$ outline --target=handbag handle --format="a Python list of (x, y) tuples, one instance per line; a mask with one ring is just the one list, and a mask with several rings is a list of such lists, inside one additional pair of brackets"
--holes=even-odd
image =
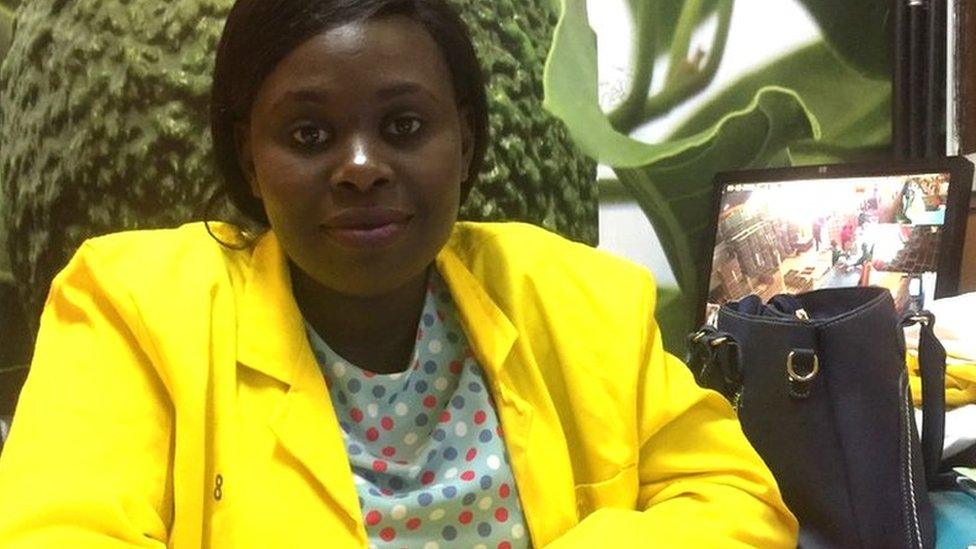
[(945, 425), (945, 385), (946, 353), (943, 346), (934, 333), (935, 316), (927, 311), (907, 313), (901, 320), (900, 325), (904, 328), (919, 324), (920, 330), (918, 348), (918, 357), (922, 387), (922, 434), (921, 438), (922, 454), (927, 483), (930, 487), (935, 485), (942, 459)]

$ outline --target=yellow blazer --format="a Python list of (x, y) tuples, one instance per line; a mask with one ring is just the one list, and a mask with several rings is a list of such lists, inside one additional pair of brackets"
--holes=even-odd
[[(254, 247), (236, 252), (216, 244), (199, 223), (177, 229), (121, 233), (87, 241), (53, 282), (42, 319), (33, 362), (0, 463), (0, 547), (225, 547), (229, 548), (362, 547), (367, 539), (350, 468), (328, 392), (306, 338), (303, 321), (290, 289), (287, 263), (275, 236), (268, 232)], [(435, 263), (454, 296), (468, 338), (489, 380), (533, 544), (556, 547), (795, 547), (797, 523), (783, 503), (772, 476), (744, 438), (728, 404), (716, 393), (698, 389), (684, 364), (664, 352), (654, 319), (655, 287), (647, 270), (527, 225), (459, 223)], [(216, 226), (223, 239), (233, 240), (230, 227)]]

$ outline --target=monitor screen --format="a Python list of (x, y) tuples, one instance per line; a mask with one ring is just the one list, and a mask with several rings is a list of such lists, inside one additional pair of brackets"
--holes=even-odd
[(766, 300), (780, 293), (799, 293), (820, 288), (871, 285), (889, 288), (900, 312), (922, 307), (935, 293), (940, 245), (945, 224), (950, 181), (950, 173), (918, 173), (909, 175), (730, 183), (722, 187), (708, 291), (706, 318), (711, 321), (720, 304), (754, 294)]

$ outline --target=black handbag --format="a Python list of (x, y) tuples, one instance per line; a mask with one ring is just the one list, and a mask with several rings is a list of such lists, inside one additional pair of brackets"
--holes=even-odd
[[(786, 503), (799, 520), (801, 547), (934, 547), (933, 513), (926, 489), (937, 481), (943, 446), (945, 352), (933, 332), (934, 318), (926, 312), (899, 317), (889, 291), (874, 287), (823, 289), (797, 295), (778, 295), (765, 304), (756, 295), (720, 306), (716, 328), (707, 327), (689, 336), (688, 363), (699, 383), (722, 393), (735, 405), (744, 433), (775, 475)], [(921, 323), (920, 356), (923, 386), (923, 440), (919, 442), (907, 380), (903, 327)]]

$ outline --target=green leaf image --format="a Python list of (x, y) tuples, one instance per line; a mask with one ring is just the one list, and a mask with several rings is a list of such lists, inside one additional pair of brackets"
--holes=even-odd
[[(633, 17), (635, 37), (631, 89), (614, 111), (606, 114), (599, 106), (596, 37), (589, 25), (585, 0), (565, 0), (546, 67), (546, 108), (562, 119), (585, 152), (613, 168), (620, 182), (650, 220), (677, 281), (677, 287), (662, 287), (657, 312), (669, 350), (678, 351), (697, 316), (697, 297), (705, 283), (701, 267), (711, 214), (712, 182), (717, 171), (872, 158), (886, 154), (890, 138), (891, 83), (876, 76), (888, 69), (884, 34), (888, 7), (866, 6), (834, 6), (822, 1), (801, 2), (822, 28), (825, 39), (782, 56), (737, 80), (712, 98), (661, 143), (643, 143), (621, 133), (657, 117), (701, 90), (711, 79), (723, 54), (733, 1), (660, 3), (649, 0), (629, 0), (628, 6)], [(698, 66), (689, 51), (690, 32), (712, 13), (719, 19), (715, 40), (704, 66)], [(646, 97), (656, 55), (669, 53), (669, 69), (662, 92)]]

